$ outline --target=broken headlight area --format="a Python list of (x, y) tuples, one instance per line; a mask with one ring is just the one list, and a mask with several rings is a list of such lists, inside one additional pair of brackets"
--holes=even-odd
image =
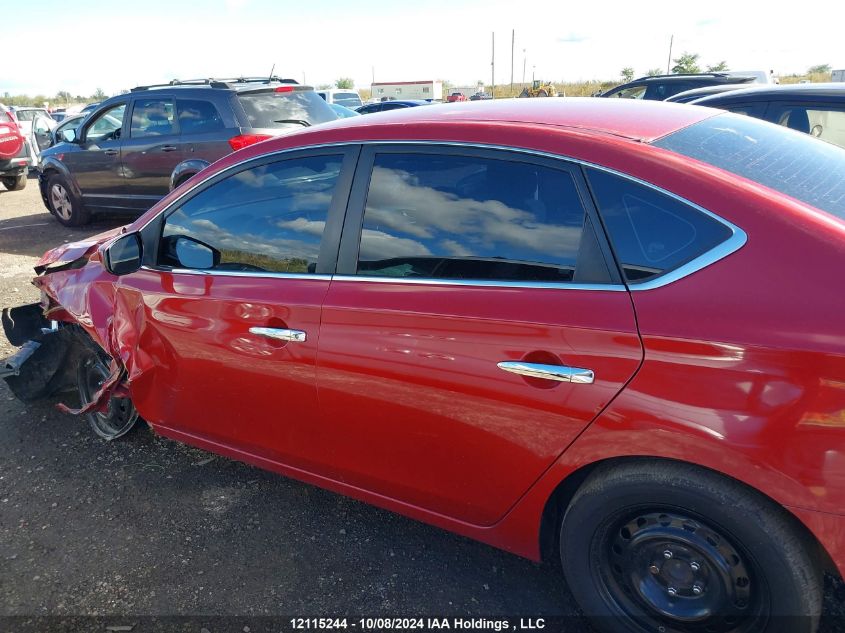
[(2, 310), (2, 323), (7, 339), (19, 348), (18, 352), (0, 363), (0, 374), (16, 397), (25, 402), (30, 402), (62, 393), (78, 392), (80, 407), (75, 409), (63, 404), (57, 405), (61, 411), (74, 414), (85, 414), (94, 430), (104, 439), (114, 439), (129, 431), (138, 419), (138, 415), (131, 403), (125, 384), (126, 373), (122, 366), (103, 351), (79, 325), (48, 320), (40, 303)]

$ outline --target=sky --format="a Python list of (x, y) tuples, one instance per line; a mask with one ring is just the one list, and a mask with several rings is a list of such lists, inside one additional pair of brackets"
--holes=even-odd
[(731, 70), (774, 70), (776, 74), (799, 73), (818, 63), (845, 69), (845, 49), (840, 42), (845, 6), (840, 0), (817, 0), (807, 5), (804, 19), (797, 23), (794, 11), (782, 10), (772, 2), (708, 0), (704, 2), (574, 2), (538, 0), (309, 0), (206, 0), (192, 3), (169, 0), (92, 1), (40, 0), (15, 13), (14, 29), (7, 22), (0, 36), (0, 50), (21, 52), (20, 62), (0, 65), (0, 93), (53, 95), (60, 90), (89, 96), (99, 87), (109, 95), (134, 86), (183, 78), (267, 75), (275, 64), (275, 74), (312, 85), (329, 84), (341, 77), (352, 77), (357, 88), (369, 88), (371, 81), (446, 80), (457, 87), (491, 81), (491, 39), (495, 32), (495, 84), (511, 82), (511, 32), (515, 30), (513, 77), (516, 82), (532, 77), (554, 81), (618, 80), (622, 68), (632, 67), (638, 76), (667, 65), (670, 37), (674, 36), (673, 58), (686, 51), (699, 54), (703, 66), (726, 60)]

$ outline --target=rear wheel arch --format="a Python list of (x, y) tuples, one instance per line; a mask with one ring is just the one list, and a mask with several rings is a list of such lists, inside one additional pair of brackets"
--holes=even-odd
[(808, 526), (787, 507), (759, 489), (720, 471), (691, 462), (663, 457), (639, 456), (623, 456), (604, 459), (582, 465), (567, 475), (555, 488), (546, 500), (540, 520), (539, 541), (541, 559), (545, 564), (560, 565), (560, 548), (559, 535), (561, 523), (569, 505), (583, 483), (595, 472), (634, 463), (660, 463), (670, 465), (681, 465), (693, 469), (708, 472), (735, 483), (756, 494), (761, 496), (773, 507), (783, 510), (790, 518), (795, 528), (804, 534), (806, 540), (817, 553), (819, 564), (829, 573), (839, 576), (837, 568), (829, 552)]

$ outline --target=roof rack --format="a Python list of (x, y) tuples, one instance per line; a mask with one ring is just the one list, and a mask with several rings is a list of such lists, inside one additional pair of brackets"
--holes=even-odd
[(131, 92), (145, 91), (154, 88), (158, 88), (180, 86), (198, 86), (207, 85), (213, 88), (230, 88), (231, 84), (250, 83), (260, 83), (269, 84), (274, 82), (290, 84), (298, 84), (297, 80), (270, 75), (272, 76), (254, 77), (216, 78), (210, 78), (190, 79), (184, 80), (174, 79), (166, 83), (143, 85), (131, 89)]
[(699, 73), (676, 73), (656, 75), (649, 75), (640, 77), (631, 81), (638, 81), (650, 79), (655, 79), (671, 77), (707, 76), (720, 77), (726, 77), (731, 76), (727, 73), (723, 72), (703, 72)]

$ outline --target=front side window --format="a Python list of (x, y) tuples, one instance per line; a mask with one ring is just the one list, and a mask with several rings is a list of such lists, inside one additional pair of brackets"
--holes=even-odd
[(845, 111), (842, 107), (818, 105), (803, 106), (799, 105), (775, 105), (772, 112), (767, 117), (781, 125), (810, 135), (840, 146), (845, 148)]
[(130, 134), (132, 138), (170, 135), (176, 133), (175, 124), (176, 115), (173, 100), (169, 98), (151, 98), (147, 99), (139, 99), (135, 102), (132, 114)]
[(164, 223), (158, 257), (159, 266), (220, 271), (311, 273), (315, 271), (321, 240), (341, 167), (343, 156), (316, 156), (281, 161), (250, 168), (228, 177), (210, 186), (169, 214)]
[(385, 153), (376, 155), (365, 208), (357, 269), (357, 275), (414, 278), (563, 282), (572, 282), (586, 214), (570, 172), (532, 163), (453, 155)]
[(639, 85), (623, 89), (610, 95), (610, 97), (634, 99), (642, 99), (645, 94), (647, 86), (643, 85)]
[(86, 140), (93, 142), (111, 140), (119, 138), (123, 120), (126, 104), (120, 104), (108, 109), (97, 117), (87, 129)]
[(714, 218), (679, 200), (626, 178), (597, 169), (588, 169), (589, 180), (598, 208), (626, 281), (632, 284), (649, 280), (678, 268), (732, 237), (732, 230)]

